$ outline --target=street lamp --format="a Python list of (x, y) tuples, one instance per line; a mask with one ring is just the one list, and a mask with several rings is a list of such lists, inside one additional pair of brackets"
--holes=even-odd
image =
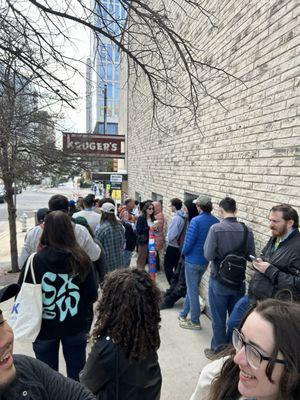
[(103, 90), (104, 96), (104, 134), (107, 134), (107, 85), (105, 82), (104, 87), (104, 92)]

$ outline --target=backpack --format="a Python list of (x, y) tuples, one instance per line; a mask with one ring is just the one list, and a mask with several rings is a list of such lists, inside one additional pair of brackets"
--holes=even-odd
[[(122, 222), (123, 227), (124, 225), (125, 231), (126, 249), (126, 250), (133, 251), (134, 251), (135, 247), (137, 243), (137, 236), (132, 226), (129, 222), (123, 221)], [(148, 243), (148, 240), (147, 241)]]
[(234, 289), (239, 289), (245, 280), (246, 278), (246, 271), (247, 261), (245, 257), (247, 251), (248, 229), (244, 223), (241, 223), (243, 227), (244, 233), (243, 241), (241, 245), (236, 249), (226, 254), (222, 261), (218, 261), (219, 266), (217, 276), (217, 280), (224, 285)]
[(184, 243), (186, 231), (187, 225), (187, 221), (184, 217), (180, 215), (180, 217), (184, 219), (185, 221), (184, 220), (184, 225), (178, 237), (177, 238), (177, 244), (179, 245), (180, 249), (182, 248)]

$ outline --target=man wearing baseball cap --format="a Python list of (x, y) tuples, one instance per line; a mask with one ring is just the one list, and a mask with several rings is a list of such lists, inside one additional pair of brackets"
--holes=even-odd
[[(95, 396), (80, 385), (80, 383), (65, 377), (38, 360), (24, 355), (13, 355), (13, 344), (14, 338), (12, 330), (4, 318), (2, 311), (0, 309), (0, 400), (18, 400), (22, 399), (35, 400), (72, 400), (95, 400)], [(13, 297), (19, 292), (20, 288), (17, 284), (13, 284), (0, 289), (0, 304), (5, 301)]]
[[(202, 277), (206, 270), (208, 265), (208, 261), (204, 256), (204, 244), (209, 230), (211, 226), (219, 222), (219, 220), (211, 214), (213, 208), (211, 198), (206, 195), (201, 195), (193, 201), (197, 208), (199, 215), (192, 219), (186, 234), (184, 244), (182, 250), (182, 254), (185, 258), (185, 272), (187, 291), (183, 307), (179, 316), (179, 324), (181, 328), (199, 330), (201, 329), (200, 318), (199, 289), (199, 285)], [(190, 312), (190, 319), (187, 318)]]

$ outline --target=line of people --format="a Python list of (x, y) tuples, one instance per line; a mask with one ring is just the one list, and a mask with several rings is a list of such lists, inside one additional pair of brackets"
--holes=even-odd
[[(179, 316), (179, 323), (182, 328), (201, 330), (198, 286), (210, 260), (211, 272), (209, 287), (209, 298), (213, 330), (212, 347), (205, 352), (208, 357), (222, 356), (202, 372), (192, 400), (207, 399), (212, 400), (248, 398), (299, 399), (300, 354), (296, 344), (300, 337), (300, 305), (270, 299), (284, 292), (295, 299), (299, 293), (299, 247), (298, 213), (288, 205), (275, 206), (270, 211), (269, 220), (272, 236), (259, 258), (255, 257), (253, 231), (236, 219), (237, 208), (234, 200), (227, 197), (219, 203), (219, 212), (222, 222), (212, 215), (212, 202), (208, 196), (199, 196), (196, 200), (183, 203), (178, 199), (172, 199), (170, 206), (174, 214), (164, 239), (164, 219), (161, 208), (148, 201), (141, 205), (141, 215), (134, 211), (135, 203), (129, 198), (115, 217), (115, 205), (111, 199), (103, 199), (97, 207), (101, 213), (100, 221), (92, 227), (95, 209), (85, 202), (85, 215), (68, 215), (70, 206), (67, 197), (56, 195), (49, 200), (49, 211), (36, 227), (28, 232), (19, 260), (20, 266), (25, 265), (30, 254), (35, 253), (33, 264), (38, 284), (42, 283), (43, 297), (43, 314), (41, 330), (33, 346), (36, 357), (58, 371), (58, 350), (61, 343), (67, 368), (67, 375), (75, 380), (79, 380), (100, 399), (159, 399), (162, 379), (157, 354), (160, 343), (159, 335), (160, 309), (172, 294), (174, 303), (179, 295), (184, 273), (187, 289), (184, 304)], [(13, 334), (0, 313), (0, 398), (5, 400), (23, 397), (38, 399), (47, 398), (76, 399), (90, 399), (92, 395), (76, 384), (66, 383), (61, 376), (49, 371), (43, 364), (24, 356), (12, 357)], [(160, 306), (160, 293), (155, 283), (144, 270), (147, 260), (147, 243), (138, 244), (138, 269), (123, 269), (128, 236), (126, 225), (130, 226), (138, 242), (149, 240), (149, 230), (155, 229), (157, 248), (161, 250), (165, 239), (166, 251), (164, 259), (165, 272), (171, 286)], [(95, 325), (91, 337), (94, 345), (86, 363), (86, 345), (93, 318), (93, 303), (97, 300), (99, 280), (102, 286), (102, 295), (97, 305)], [(252, 261), (255, 271), (250, 283), (249, 294), (245, 296), (245, 272), (247, 260)], [(0, 290), (0, 302), (16, 294), (19, 289), (17, 285)], [(286, 325), (291, 327), (290, 342), (284, 345)], [(97, 265), (102, 253), (107, 253), (103, 267)], [(133, 249), (128, 249), (127, 262), (131, 259)], [(235, 350), (228, 350), (227, 345), (232, 342)], [(267, 299), (256, 306), (256, 300)], [(32, 282), (30, 273), (25, 281)], [(157, 256), (157, 266), (162, 257)], [(22, 272), (18, 283), (22, 284)]]

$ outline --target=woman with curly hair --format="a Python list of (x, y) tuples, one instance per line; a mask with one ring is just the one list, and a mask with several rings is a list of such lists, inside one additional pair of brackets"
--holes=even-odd
[(115, 270), (106, 276), (103, 287), (102, 297), (98, 304), (97, 309), (98, 316), (93, 333), (94, 345), (81, 376), (80, 381), (100, 399), (119, 400), (160, 400), (161, 376), (157, 353), (160, 343), (159, 331), (160, 315), (159, 309), (160, 291), (147, 273), (136, 269)]
[(300, 353), (299, 349), (300, 335), (300, 305), (273, 299), (269, 299), (258, 303), (258, 305), (249, 310), (244, 319), (239, 330), (235, 329), (233, 333), (233, 342), (234, 350), (229, 352), (227, 356), (213, 362), (206, 366), (201, 373), (196, 390), (191, 399), (192, 400), (300, 400)]

